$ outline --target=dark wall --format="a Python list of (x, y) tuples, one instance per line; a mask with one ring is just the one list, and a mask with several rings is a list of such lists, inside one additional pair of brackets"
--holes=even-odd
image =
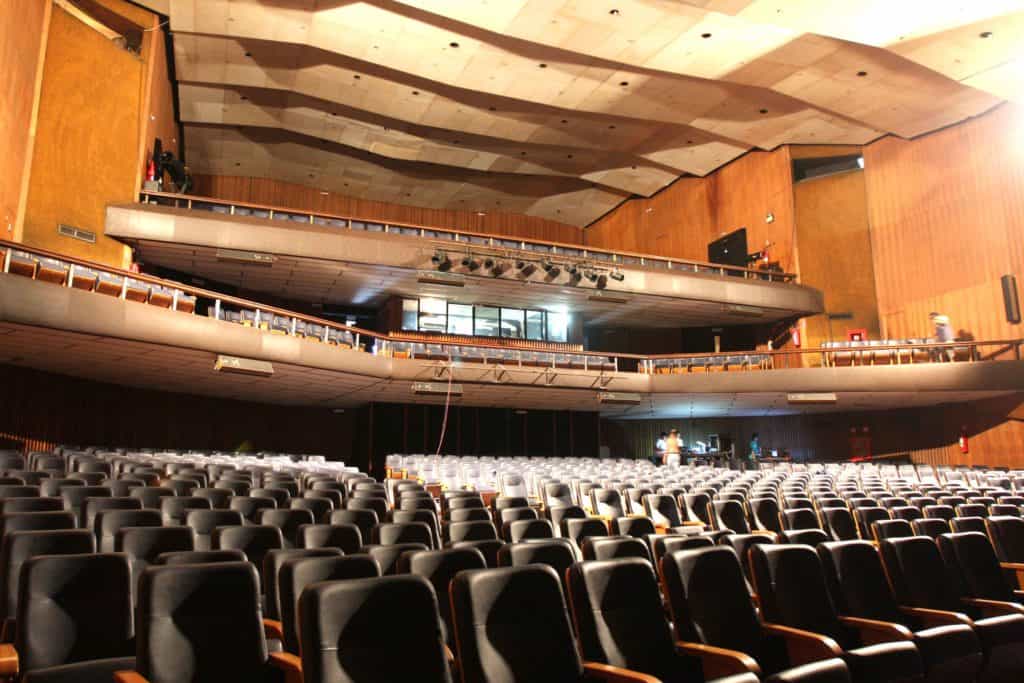
[(0, 393), (5, 397), (0, 412), (0, 447), (24, 447), (28, 449), (45, 449), (61, 444), (215, 450), (233, 450), (247, 442), (256, 450), (322, 454), (332, 459), (363, 467), (367, 464), (366, 451), (353, 451), (354, 436), (359, 429), (354, 411), (338, 414), (324, 408), (296, 408), (123, 387), (8, 365), (0, 365)]

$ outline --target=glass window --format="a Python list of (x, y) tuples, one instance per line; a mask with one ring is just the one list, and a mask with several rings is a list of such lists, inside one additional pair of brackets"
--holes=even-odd
[(473, 307), (470, 305), (454, 304), (448, 304), (447, 331), (450, 334), (467, 335), (473, 335)]
[(431, 332), (444, 333), (447, 328), (447, 304), (444, 300), (434, 299), (420, 299), (420, 306), (419, 330), (423, 332)]
[(545, 339), (544, 330), (544, 313), (541, 311), (532, 311), (528, 310), (525, 317), (526, 323), (526, 338), (530, 340), (539, 340), (541, 341)]
[(547, 314), (547, 340), (554, 342), (567, 342), (567, 330), (570, 316), (566, 313), (548, 311)]
[(418, 331), (418, 324), (419, 302), (417, 299), (402, 299), (402, 307), (401, 330)]
[(524, 310), (520, 309), (501, 308), (501, 336), (503, 337), (520, 339), (524, 337)]
[(475, 309), (474, 334), (478, 336), (482, 336), (495, 337), (499, 335), (499, 310), (497, 307), (483, 306), (477, 306)]

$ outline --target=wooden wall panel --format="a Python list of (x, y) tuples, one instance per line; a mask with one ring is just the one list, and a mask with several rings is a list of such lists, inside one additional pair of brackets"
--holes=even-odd
[[(127, 265), (128, 249), (120, 243), (102, 235), (107, 203), (132, 201), (138, 173), (139, 114), (144, 84), (144, 63), (139, 57), (122, 49), (57, 6), (52, 12), (39, 109), (38, 124), (23, 235), (25, 243), (113, 265)], [(94, 245), (59, 236), (56, 231), (60, 222), (97, 232), (98, 240)]]
[(912, 141), (888, 137), (865, 147), (865, 164), (877, 292), (882, 329), (889, 338), (930, 336), (929, 311), (939, 311), (949, 315), (953, 326), (980, 339), (1021, 337), (1021, 328), (1005, 321), (999, 277), (1014, 273), (1020, 283), (1024, 277), (1024, 107), (1007, 104), (984, 116)]
[(332, 193), (326, 194), (315, 188), (268, 179), (233, 176), (215, 176), (196, 174), (194, 194), (217, 198), (377, 220), (408, 223), (428, 227), (442, 227), (469, 230), (489, 234), (511, 235), (525, 238), (577, 244), (582, 243), (582, 228), (546, 219), (519, 214), (491, 211), (483, 215), (470, 211), (436, 209), (360, 199)]
[[(707, 244), (720, 236), (742, 227), (748, 229), (748, 244), (751, 252), (761, 250), (766, 240), (775, 243), (771, 251), (773, 260), (779, 260), (785, 270), (792, 272), (796, 265), (791, 170), (791, 161), (788, 146), (769, 152), (753, 151), (703, 178), (682, 178), (650, 198), (631, 198), (585, 229), (586, 244), (597, 247), (641, 252), (703, 261), (707, 259)], [(770, 212), (775, 221), (765, 222)]]
[(0, 448), (18, 447), (47, 448), (61, 444), (188, 449), (233, 450), (248, 442), (252, 449), (294, 453), (320, 453), (329, 458), (364, 467), (368, 463), (353, 450), (353, 439), (357, 429), (355, 412), (336, 414), (325, 408), (293, 408), (122, 387), (7, 365), (0, 365), (0, 386), (4, 387), (6, 409), (0, 412)]
[(5, 239), (20, 239), (24, 192), (23, 188), (31, 159), (32, 131), (37, 99), (37, 83), (42, 65), (51, 8), (51, 2), (0, 2), (0, 64), (4, 73), (0, 85), (0, 214), (2, 221), (0, 232)]
[(174, 84), (170, 81), (169, 76), (166, 48), (167, 36), (159, 26), (160, 17), (154, 16), (146, 39), (148, 43), (147, 50), (148, 85), (145, 106), (141, 112), (143, 119), (143, 132), (141, 142), (142, 151), (139, 172), (140, 180), (145, 178), (148, 162), (152, 157), (155, 138), (161, 138), (162, 150), (173, 152), (175, 156), (179, 157), (179, 146), (180, 128), (175, 118), (174, 105)]
[[(796, 232), (800, 255), (800, 279), (803, 284), (817, 288), (824, 293), (825, 314), (804, 318), (804, 345), (819, 346), (823, 341), (846, 340), (846, 329), (866, 329), (870, 339), (879, 339), (880, 333), (867, 210), (864, 172), (854, 171), (799, 182), (794, 185)], [(830, 314), (853, 314), (853, 319), (829, 321)], [(819, 361), (808, 356), (808, 360)]]

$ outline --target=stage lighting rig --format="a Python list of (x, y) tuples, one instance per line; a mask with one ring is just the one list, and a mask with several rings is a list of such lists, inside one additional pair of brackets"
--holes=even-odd
[(518, 260), (515, 265), (516, 269), (519, 271), (522, 276), (527, 277), (533, 274), (536, 270), (536, 265), (533, 263), (521, 260)]
[(541, 267), (546, 273), (548, 278), (553, 280), (559, 276), (561, 272), (561, 268), (557, 265), (547, 260), (541, 261)]
[(452, 263), (445, 252), (437, 249), (430, 260), (436, 268), (441, 272), (445, 272), (451, 269)]
[(619, 282), (623, 281), (625, 276), (621, 271), (616, 270), (610, 273), (611, 278), (616, 281)]
[(461, 261), (461, 265), (465, 268), (472, 272), (480, 268), (481, 262), (475, 259), (474, 259), (472, 255), (466, 255)]

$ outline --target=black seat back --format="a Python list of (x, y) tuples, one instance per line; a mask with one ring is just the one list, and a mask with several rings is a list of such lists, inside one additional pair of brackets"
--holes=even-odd
[(546, 566), (530, 565), (495, 569), (459, 572), (451, 584), (451, 596), (459, 659), (463, 672), (463, 680), (484, 683), (540, 681), (580, 682), (584, 671), (574, 641), (559, 578), (553, 569)]
[(195, 538), (194, 544), (196, 550), (212, 550), (212, 534), (217, 527), (226, 526), (242, 526), (242, 519), (239, 513), (227, 510), (199, 509), (188, 512), (185, 519), (186, 525), (193, 530)]
[(359, 528), (353, 524), (314, 524), (302, 526), (299, 531), (300, 546), (307, 549), (320, 548), (336, 548), (347, 554), (356, 553), (362, 545), (362, 538)]
[(755, 529), (763, 531), (772, 531), (778, 534), (782, 533), (782, 527), (779, 515), (779, 507), (776, 498), (755, 498), (748, 501), (753, 521), (753, 525)]
[(127, 527), (161, 527), (161, 514), (155, 510), (133, 509), (112, 509), (99, 512), (94, 521), (94, 528), (97, 538), (99, 552), (116, 552), (116, 536), (121, 529)]
[[(264, 525), (258, 526), (225, 526), (214, 528), (210, 537), (210, 550), (239, 550), (243, 552), (248, 560), (255, 566), (262, 579), (268, 578), (263, 575), (264, 560), (270, 552), (283, 548), (283, 542), (281, 530), (276, 527)], [(268, 618), (275, 618), (269, 614)]]
[(497, 532), (493, 524), (489, 521), (465, 521), (463, 522), (452, 522), (448, 524), (447, 531), (449, 539), (453, 543), (462, 541), (477, 540), (489, 540), (497, 538)]
[(750, 534), (750, 529), (742, 503), (735, 500), (717, 500), (712, 503), (712, 507), (715, 516), (716, 528), (720, 530), (728, 530), (733, 533), (742, 534)]
[(1017, 601), (1013, 589), (1008, 583), (994, 550), (988, 538), (984, 533), (974, 532), (943, 534), (937, 539), (939, 550), (950, 576), (956, 577), (961, 588), (966, 595), (973, 598), (1007, 601)]
[(613, 536), (611, 537), (592, 537), (585, 540), (582, 550), (584, 560), (607, 560), (630, 557), (639, 558), (651, 562), (650, 550), (644, 540), (628, 536)]
[(0, 546), (0, 586), (3, 590), (0, 594), (0, 617), (13, 617), (17, 606), (19, 579), (22, 565), (31, 558), (42, 555), (86, 554), (96, 552), (96, 543), (94, 535), (87, 529), (70, 529), (66, 530), (24, 531), (11, 532), (4, 537)]
[(16, 531), (60, 530), (76, 528), (76, 519), (73, 513), (66, 511), (55, 511), (53, 512), (23, 512), (7, 513), (0, 515), (0, 536)]
[(133, 595), (142, 572), (150, 565), (154, 563), (160, 555), (165, 553), (191, 551), (194, 549), (192, 531), (186, 527), (177, 527), (141, 526), (139, 527), (125, 527), (118, 530), (114, 540), (114, 552), (124, 553), (128, 556), (133, 579)]
[(404, 553), (399, 561), (398, 569), (399, 573), (420, 575), (431, 584), (438, 598), (439, 611), (444, 627), (444, 636), (449, 645), (454, 646), (454, 634), (452, 622), (449, 589), (451, 581), (458, 572), (466, 570), (486, 569), (486, 562), (481, 552), (472, 548), (451, 548), (443, 550), (417, 551)]
[(124, 554), (111, 554), (38, 555), (23, 564), (20, 583), (15, 644), (22, 672), (90, 660), (132, 656), (134, 652), (134, 636), (129, 560)]
[(911, 527), (915, 536), (926, 536), (934, 539), (945, 533), (950, 533), (950, 528), (949, 524), (945, 519), (939, 518), (922, 518), (911, 522)]
[(868, 541), (847, 541), (820, 544), (817, 548), (829, 592), (838, 611), (844, 615), (897, 623), (905, 622), (893, 596), (877, 549)]
[(197, 565), (153, 566), (145, 571), (140, 582), (137, 630), (137, 671), (152, 683), (177, 683), (181, 681), (265, 681), (268, 655), (259, 603), (259, 581), (255, 568), (247, 561)]
[(330, 524), (354, 524), (359, 528), (364, 545), (369, 542), (373, 527), (380, 521), (376, 513), (372, 510), (343, 509), (332, 512), (330, 519)]
[(908, 538), (888, 539), (880, 543), (880, 552), (887, 575), (898, 603), (906, 606), (955, 611), (963, 611), (956, 582), (949, 577), (936, 543), (931, 537), (915, 536)]
[(564, 520), (563, 536), (573, 541), (580, 548), (586, 539), (594, 537), (606, 537), (609, 535), (607, 526), (603, 521), (595, 518), (591, 518), (579, 519), (572, 518)]
[(310, 510), (284, 508), (286, 509), (267, 509), (261, 511), (260, 516), (261, 525), (268, 525), (277, 527), (281, 530), (284, 548), (300, 548), (299, 537), (299, 528), (303, 525), (316, 523), (313, 514)]
[(374, 545), (366, 547), (366, 552), (379, 566), (381, 575), (390, 575), (395, 574), (398, 570), (398, 561), (404, 552), (416, 550), (428, 550), (430, 546), (420, 543), (398, 543), (390, 545)]
[(665, 615), (654, 570), (648, 561), (637, 558), (623, 558), (614, 560), (585, 562), (574, 565), (568, 572), (568, 596), (584, 660), (597, 662), (641, 672), (663, 680), (680, 680), (671, 631)]
[(269, 549), (261, 559), (261, 563), (256, 565), (261, 574), (263, 590), (265, 594), (264, 609), (265, 616), (270, 619), (280, 619), (282, 604), (279, 591), (280, 585), (279, 579), (281, 567), (287, 562), (293, 559), (306, 558), (341, 557), (341, 551), (335, 548), (305, 549), (277, 549)]
[(218, 550), (194, 551), (173, 551), (161, 553), (153, 564), (160, 565), (202, 564), (232, 562), (248, 562), (245, 553), (239, 550)]
[[(314, 584), (305, 590), (300, 597), (302, 667), (304, 679), (311, 681), (421, 681), (425, 683), (452, 683), (441, 632), (437, 598), (429, 583), (420, 576), (393, 576)], [(394, 614), (402, 614), (402, 628), (394, 628)]]
[(915, 535), (910, 522), (904, 519), (892, 519), (890, 520), (881, 520), (877, 521), (872, 524), (872, 531), (873, 539), (879, 541), (891, 538), (909, 537)]
[(987, 531), (1000, 562), (1024, 563), (1024, 520), (1018, 517), (1002, 516), (991, 516), (986, 521)]
[(614, 534), (624, 536), (632, 536), (638, 538), (642, 538), (655, 533), (656, 529), (653, 520), (647, 517), (619, 517), (611, 519), (611, 529)]
[(160, 500), (160, 507), (162, 519), (164, 526), (185, 526), (188, 513), (194, 510), (212, 510), (209, 499), (173, 496), (175, 497), (165, 497)]
[(376, 561), (366, 555), (342, 556), (293, 556), (284, 560), (278, 572), (277, 586), (280, 611), (279, 615), (284, 637), (284, 649), (288, 652), (299, 653), (299, 635), (297, 609), (299, 597), (307, 586), (321, 582), (375, 577), (380, 575), (380, 570)]
[(823, 510), (826, 530), (833, 541), (841, 541), (856, 540), (858, 537), (857, 529), (851, 512), (845, 507), (838, 507), (836, 508), (827, 508)]

